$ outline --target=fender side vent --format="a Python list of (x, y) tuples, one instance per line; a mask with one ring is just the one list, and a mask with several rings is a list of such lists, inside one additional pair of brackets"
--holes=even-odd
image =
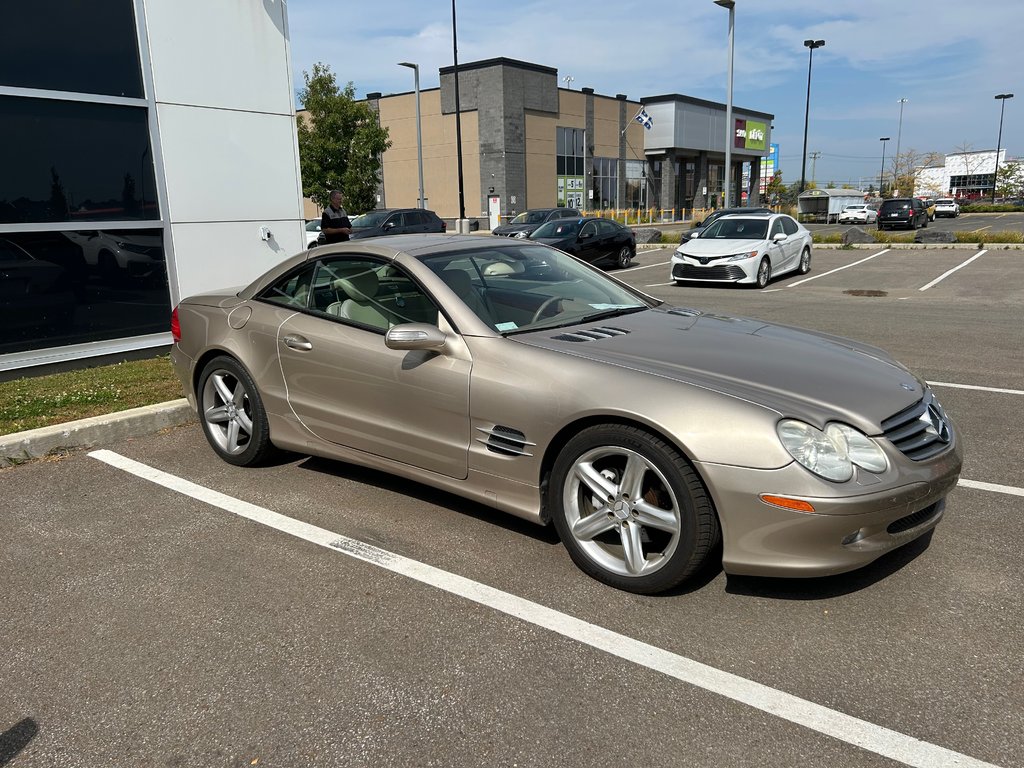
[(504, 456), (533, 456), (528, 447), (536, 444), (526, 440), (524, 433), (513, 428), (496, 425), (489, 430), (482, 427), (476, 428), (487, 437), (478, 437), (477, 441), (485, 444), (490, 451)]

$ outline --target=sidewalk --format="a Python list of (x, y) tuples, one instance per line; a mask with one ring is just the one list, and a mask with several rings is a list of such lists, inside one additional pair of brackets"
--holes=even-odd
[(196, 415), (186, 400), (181, 399), (7, 435), (0, 436), (0, 467), (7, 467), (50, 455), (57, 455), (75, 449), (88, 448), (118, 440), (150, 434), (169, 428), (196, 422)]

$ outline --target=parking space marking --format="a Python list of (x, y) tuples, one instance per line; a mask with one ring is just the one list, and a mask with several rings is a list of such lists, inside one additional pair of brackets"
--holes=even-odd
[(935, 279), (918, 289), (920, 291), (925, 291), (929, 289), (957, 271), (969, 265), (970, 263), (979, 258), (987, 252), (987, 250), (982, 250), (959, 265), (949, 270)]
[(1020, 395), (1024, 395), (1024, 390), (1020, 390), (980, 386), (976, 385), (968, 385), (942, 382), (930, 381), (927, 383), (931, 386), (946, 387), (960, 389), (974, 390), (997, 393)]
[(304, 540), (331, 549), (421, 583), (477, 603), (633, 663), (879, 755), (919, 768), (997, 768), (993, 764), (926, 742), (673, 653), (475, 581), (280, 514), (180, 478), (107, 450), (97, 450), (87, 454), (106, 464), (202, 502)]
[(1024, 497), (1024, 488), (1020, 488), (996, 484), (960, 479), (957, 485), (969, 488), (1006, 494)]
[(791, 288), (819, 278), (828, 276), (835, 273), (858, 265), (889, 252), (890, 249), (885, 249), (881, 251), (863, 259), (837, 268), (821, 274), (816, 275), (788, 284), (785, 288)]

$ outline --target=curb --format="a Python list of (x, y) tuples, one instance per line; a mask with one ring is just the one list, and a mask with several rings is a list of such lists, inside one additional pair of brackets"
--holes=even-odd
[(151, 434), (163, 429), (197, 422), (196, 414), (185, 398), (171, 401), (7, 435), (0, 436), (0, 467), (15, 465), (29, 460), (66, 452), (73, 449), (88, 448), (123, 439)]

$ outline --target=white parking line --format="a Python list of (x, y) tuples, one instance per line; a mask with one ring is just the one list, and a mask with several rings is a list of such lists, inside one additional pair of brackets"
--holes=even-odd
[(885, 249), (881, 251), (863, 259), (820, 274), (815, 275), (795, 282), (784, 287), (791, 288), (816, 279), (827, 276), (863, 263), (886, 253), (891, 249)]
[(949, 270), (935, 279), (918, 289), (920, 291), (926, 291), (932, 287), (957, 271), (965, 267), (975, 260), (979, 258), (987, 252), (987, 250), (982, 250), (977, 253), (956, 267)]
[(1020, 390), (980, 386), (974, 385), (967, 385), (943, 382), (929, 381), (928, 385), (933, 386), (982, 391), (1007, 394), (1024, 395), (1024, 390)]
[(996, 768), (991, 764), (917, 739), (670, 652), (491, 587), (223, 494), (104, 449), (87, 455), (136, 476), (250, 520), (477, 603), (633, 663), (885, 757), (920, 768)]

